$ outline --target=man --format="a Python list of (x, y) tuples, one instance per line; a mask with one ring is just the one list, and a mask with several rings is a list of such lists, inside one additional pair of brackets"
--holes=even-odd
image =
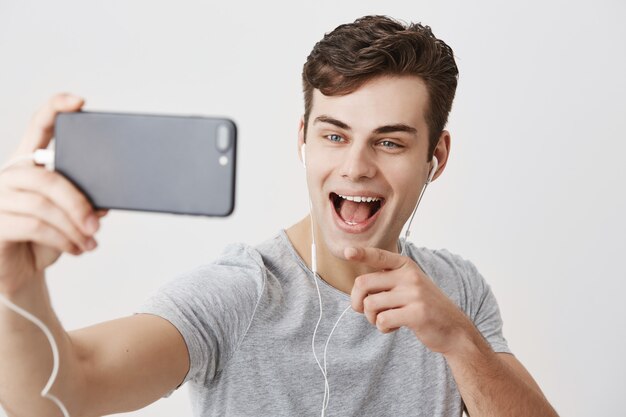
[[(371, 16), (337, 28), (315, 46), (302, 71), (306, 106), (298, 137), (311, 200), (311, 215), (256, 248), (245, 245), (231, 245), (219, 259), (171, 282), (145, 303), (140, 314), (68, 333), (61, 327), (50, 306), (43, 271), (65, 251), (76, 255), (94, 249), (99, 213), (93, 211), (87, 201), (64, 177), (33, 166), (15, 166), (0, 173), (0, 294), (38, 316), (50, 327), (59, 346), (61, 368), (51, 393), (63, 401), (72, 416), (95, 416), (141, 408), (189, 381), (196, 416), (394, 415), (443, 416), (461, 415), (464, 407), (471, 416), (556, 416), (534, 380), (510, 352), (501, 331), (501, 320), (494, 296), (472, 264), (449, 252), (420, 249), (398, 238), (430, 176), (435, 180), (445, 169), (450, 147), (450, 134), (444, 130), (456, 88), (457, 70), (451, 49), (422, 25), (405, 26), (387, 17)], [(0, 303), (0, 401), (11, 416), (58, 415), (55, 404), (38, 397), (37, 386), (49, 376), (51, 357), (40, 331)], [(81, 109), (82, 99), (58, 94), (37, 114), (17, 152), (20, 156), (46, 146), (51, 138), (55, 113)]]

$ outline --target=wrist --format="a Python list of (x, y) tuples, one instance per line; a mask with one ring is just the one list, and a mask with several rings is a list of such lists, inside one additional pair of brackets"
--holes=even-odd
[(471, 321), (467, 325), (462, 327), (457, 333), (454, 338), (454, 342), (450, 345), (450, 349), (442, 353), (448, 362), (471, 361), (482, 355), (493, 353), (491, 348), (482, 335)]
[(5, 298), (14, 300), (28, 296), (26, 295), (33, 292), (33, 291), (38, 292), (45, 286), (45, 275), (44, 271), (39, 271), (30, 276), (24, 276), (17, 279), (12, 279), (0, 280), (0, 295), (3, 295)]
[(43, 271), (32, 277), (25, 278), (21, 285), (15, 286), (10, 290), (1, 294), (4, 300), (0, 300), (0, 329), (5, 332), (23, 331), (27, 329), (33, 330), (30, 320), (25, 320), (24, 314), (18, 313), (15, 309), (16, 306), (21, 309), (26, 311), (46, 323), (46, 317), (53, 313), (48, 291), (45, 281)]

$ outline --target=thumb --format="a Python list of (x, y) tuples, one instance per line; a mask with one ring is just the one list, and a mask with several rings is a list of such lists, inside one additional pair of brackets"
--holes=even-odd
[(35, 113), (19, 146), (17, 154), (25, 154), (30, 153), (37, 149), (41, 149), (47, 147), (54, 134), (54, 127), (56, 116), (61, 112), (72, 112), (80, 110), (84, 104), (84, 99), (75, 95), (65, 93), (61, 93), (55, 95)]

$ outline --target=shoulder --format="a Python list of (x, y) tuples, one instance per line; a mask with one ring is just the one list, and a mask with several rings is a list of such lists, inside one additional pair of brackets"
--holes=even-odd
[(268, 277), (272, 277), (273, 284), (275, 276), (291, 276), (298, 267), (298, 258), (284, 233), (278, 234), (256, 246), (243, 243), (236, 243), (226, 246), (220, 256), (212, 262), (201, 265), (180, 275), (174, 282), (193, 290), (206, 290), (212, 292), (219, 289), (239, 293), (243, 291), (255, 294), (258, 300), (267, 284)]
[(244, 273), (256, 275), (264, 270), (264, 265), (263, 260), (259, 252), (253, 247), (244, 243), (234, 243), (225, 247), (223, 251), (217, 259), (211, 263), (200, 266), (199, 268), (216, 269), (224, 271), (234, 271), (238, 273)]
[(266, 273), (259, 253), (247, 244), (231, 244), (226, 247), (218, 258), (212, 262), (200, 265), (179, 275), (160, 288), (145, 301), (138, 312), (153, 314), (164, 318), (174, 325), (183, 336), (189, 351), (191, 366), (186, 380), (194, 378), (200, 381), (210, 380), (222, 369), (236, 350), (240, 342), (244, 338), (264, 291)]
[(478, 272), (474, 264), (470, 261), (464, 258), (460, 254), (453, 253), (446, 249), (431, 249), (423, 247), (417, 247), (413, 244), (409, 244), (409, 252), (412, 258), (421, 266), (431, 271), (440, 277), (449, 276), (458, 276), (458, 278), (476, 279)]
[(490, 287), (473, 263), (456, 254), (452, 253), (445, 249), (435, 250), (420, 248), (410, 245), (410, 254), (413, 258), (433, 281), (461, 308), (474, 323), (477, 328), (489, 343), (495, 352), (511, 352), (502, 333), (502, 319), (497, 301)]
[(209, 281), (216, 285), (227, 287), (239, 286), (256, 287), (260, 290), (263, 284), (265, 277), (265, 269), (262, 258), (257, 250), (248, 244), (240, 243), (227, 245), (220, 256), (212, 262), (201, 265), (183, 275), (193, 280), (204, 281)]
[(238, 243), (226, 246), (222, 253), (213, 261), (202, 264), (179, 274), (157, 290), (157, 295), (166, 298), (175, 303), (186, 303), (211, 305), (232, 302), (254, 305), (262, 293), (266, 275), (262, 260), (258, 252), (247, 244)]
[(280, 233), (258, 245), (255, 248), (268, 274), (280, 280), (284, 277), (293, 277), (297, 275), (307, 268), (291, 243), (285, 231), (283, 229)]
[(178, 275), (152, 293), (137, 312), (146, 312), (165, 317), (180, 329), (192, 329), (189, 331), (199, 331), (206, 328), (218, 329), (225, 328), (234, 323), (245, 325), (249, 323), (262, 296), (265, 288), (266, 275), (260, 255), (251, 246), (244, 244), (232, 244), (227, 246), (219, 257), (212, 262), (200, 265)]

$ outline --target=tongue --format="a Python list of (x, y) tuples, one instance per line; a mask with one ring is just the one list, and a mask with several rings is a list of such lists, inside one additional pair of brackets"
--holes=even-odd
[(345, 200), (342, 204), (339, 213), (341, 218), (345, 221), (352, 223), (361, 223), (368, 219), (370, 215), (370, 205), (367, 203), (357, 203), (349, 200)]

